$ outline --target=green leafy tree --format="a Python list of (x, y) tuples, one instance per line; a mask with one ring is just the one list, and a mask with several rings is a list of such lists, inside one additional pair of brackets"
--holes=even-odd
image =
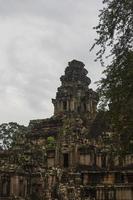
[(1, 149), (7, 149), (5, 150), (14, 148), (19, 144), (20, 146), (20, 142), (24, 141), (23, 140), (24, 134), (26, 133), (27, 129), (25, 126), (17, 124), (18, 123), (12, 122), (8, 122), (10, 123), (4, 123), (0, 125), (0, 145)]
[(103, 4), (104, 6), (99, 15), (99, 25), (93, 28), (97, 30), (96, 31), (98, 36), (95, 40), (95, 42), (93, 46), (92, 47), (93, 49), (96, 45), (97, 46), (99, 47), (99, 51), (97, 53), (97, 59), (99, 59), (103, 62), (103, 55), (105, 55), (109, 50), (110, 48), (110, 54), (108, 54), (113, 56), (113, 64), (115, 60), (119, 61), (119, 65), (122, 61), (123, 64), (124, 59), (133, 48), (133, 1), (131, 0), (103, 0)]
[(100, 60), (103, 65), (104, 61), (104, 55), (112, 57), (111, 64), (107, 66), (103, 73), (104, 73), (105, 77), (100, 80), (98, 89), (101, 99), (101, 108), (104, 109), (108, 106), (109, 108), (109, 113), (112, 125), (112, 130), (117, 134), (113, 136), (112, 141), (114, 149), (122, 155), (126, 152), (132, 150), (133, 134), (133, 118), (132, 120), (133, 112), (133, 51), (133, 0), (103, 0), (104, 8), (100, 11), (99, 20), (99, 24), (95, 28), (98, 35), (92, 48), (92, 50), (95, 46), (99, 47), (96, 58)]

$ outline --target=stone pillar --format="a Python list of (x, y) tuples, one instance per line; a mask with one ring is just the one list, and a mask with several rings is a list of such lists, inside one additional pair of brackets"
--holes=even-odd
[(116, 200), (119, 200), (119, 190), (120, 189), (116, 188)]
[(105, 197), (105, 189), (103, 188), (101, 188), (101, 200), (106, 200)]
[(24, 185), (25, 185), (25, 189), (24, 198), (26, 196), (28, 191), (27, 190), (27, 181), (25, 176)]
[(10, 185), (11, 183), (10, 187), (11, 185), (11, 189), (10, 193), (17, 196), (19, 195), (19, 180), (18, 176), (14, 176), (12, 178), (11, 176), (11, 181)]
[(75, 107), (74, 98), (71, 102), (71, 111), (74, 111), (75, 109)]
[(97, 166), (101, 167), (102, 166), (101, 159), (101, 155), (97, 155), (96, 158), (96, 162)]
[(88, 183), (88, 174), (84, 174), (83, 181), (83, 185), (87, 185)]
[(98, 188), (96, 192), (96, 199), (98, 200), (102, 200), (103, 199), (102, 196), (102, 192), (101, 188)]
[(65, 110), (69, 111), (70, 110), (69, 105), (69, 100), (67, 100), (66, 104), (67, 102), (67, 109)]

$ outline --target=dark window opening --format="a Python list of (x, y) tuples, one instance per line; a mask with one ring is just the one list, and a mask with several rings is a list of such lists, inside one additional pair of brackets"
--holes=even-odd
[(81, 182), (83, 185), (84, 176), (83, 172), (82, 174), (81, 172)]
[(20, 191), (19, 189), (19, 196), (24, 196), (25, 192), (25, 187), (24, 182), (25, 181), (21, 180), (19, 182)]
[(69, 166), (69, 162), (68, 153), (64, 153), (66, 154), (63, 154), (64, 163), (63, 167), (64, 165), (64, 168), (68, 168)]
[(86, 103), (84, 103), (84, 111), (86, 111)]
[(2, 180), (2, 189), (1, 196), (4, 197), (8, 197), (10, 193), (10, 185), (9, 181), (4, 180), (3, 182)]
[(119, 173), (118, 172), (115, 176), (116, 183), (124, 183), (124, 174)]
[(77, 111), (80, 112), (81, 108), (80, 110), (80, 106), (78, 106)]
[(133, 175), (132, 174), (129, 174), (127, 175), (128, 183), (133, 183)]
[(67, 110), (67, 102), (65, 100), (63, 103), (63, 109), (66, 110)]
[(102, 168), (106, 168), (106, 155), (103, 155), (102, 158)]
[(83, 193), (84, 198), (85, 197), (89, 197), (91, 199), (95, 199), (96, 197), (96, 193), (95, 189), (91, 188), (84, 188)]

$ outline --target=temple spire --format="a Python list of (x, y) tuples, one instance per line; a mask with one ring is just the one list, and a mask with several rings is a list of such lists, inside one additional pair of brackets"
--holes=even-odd
[(61, 82), (61, 86), (59, 87), (57, 92), (56, 95), (56, 99), (52, 99), (52, 101), (54, 105), (54, 114), (57, 115), (61, 113), (68, 114), (76, 113), (79, 114), (85, 114), (91, 117), (96, 113), (97, 98), (97, 94), (91, 89), (89, 89), (89, 84), (90, 86), (91, 81), (89, 77), (87, 77), (88, 71), (84, 68), (85, 64), (81, 62), (76, 60), (72, 60), (72, 61), (68, 63), (68, 67), (66, 67), (65, 72), (65, 74), (60, 78)]

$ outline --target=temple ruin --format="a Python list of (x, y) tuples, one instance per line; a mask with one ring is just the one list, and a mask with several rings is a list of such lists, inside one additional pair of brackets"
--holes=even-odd
[[(8, 167), (4, 164), (0, 172), (0, 200), (18, 199), (47, 200), (133, 200), (133, 155), (129, 152), (121, 163), (118, 156), (114, 156), (112, 160), (107, 149), (103, 144), (101, 136), (93, 137), (91, 130), (97, 115), (97, 104), (99, 99), (96, 92), (89, 88), (91, 81), (87, 76), (88, 72), (82, 62), (75, 60), (71, 60), (65, 70), (65, 74), (60, 78), (61, 82), (61, 86), (57, 90), (56, 97), (52, 101), (54, 108), (54, 114), (50, 119), (31, 120), (28, 127), (27, 139), (32, 145), (32, 152), (27, 149), (23, 149), (24, 144), (20, 145), (20, 147), (12, 152), (7, 150), (3, 151), (0, 151), (0, 160), (1, 166), (4, 159), (8, 163)], [(26, 165), (16, 164), (17, 155), (20, 150), (27, 157), (32, 154), (32, 159)]]

